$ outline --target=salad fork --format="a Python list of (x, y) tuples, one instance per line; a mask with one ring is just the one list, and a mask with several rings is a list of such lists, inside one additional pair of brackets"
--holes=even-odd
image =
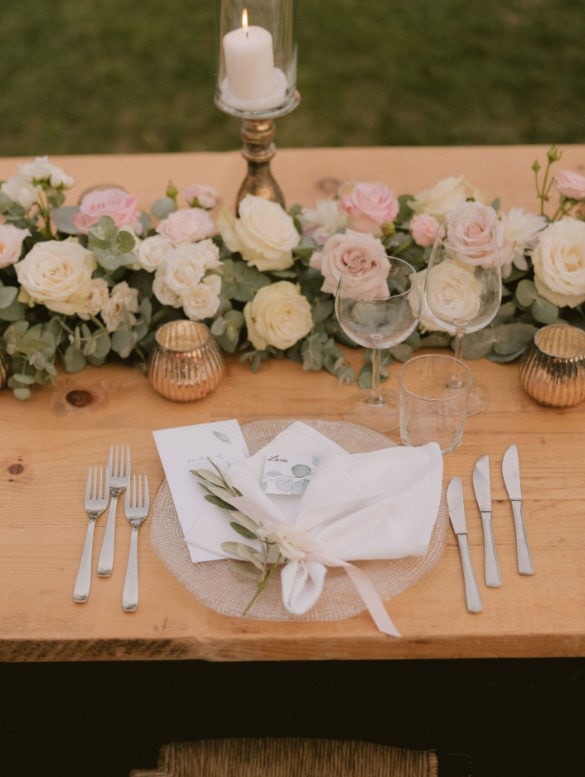
[(138, 533), (141, 525), (147, 517), (149, 510), (149, 501), (148, 480), (146, 475), (134, 475), (125, 496), (125, 515), (131, 526), (131, 537), (127, 568), (124, 585), (122, 606), (125, 612), (134, 612), (138, 605), (139, 593), (138, 570)]
[(131, 463), (130, 450), (128, 446), (111, 446), (109, 456), (107, 468), (108, 478), (108, 485), (110, 496), (110, 505), (106, 527), (99, 556), (97, 574), (101, 577), (107, 577), (111, 575), (113, 568), (115, 540), (115, 527), (118, 498), (127, 489), (130, 477)]
[(74, 587), (73, 600), (77, 603), (83, 603), (87, 601), (90, 593), (92, 557), (94, 530), (97, 518), (105, 511), (108, 502), (107, 475), (104, 467), (90, 467), (87, 479), (84, 504), (89, 520), (81, 559)]

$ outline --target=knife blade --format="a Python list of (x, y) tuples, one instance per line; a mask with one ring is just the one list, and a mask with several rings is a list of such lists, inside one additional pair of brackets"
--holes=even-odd
[(499, 587), (502, 583), (493, 530), (490, 476), (490, 460), (488, 455), (484, 455), (477, 460), (473, 472), (473, 486), (482, 521), (484, 540), (484, 569), (486, 586)]
[(504, 482), (512, 507), (516, 537), (517, 559), (519, 573), (529, 575), (534, 574), (534, 569), (524, 523), (518, 450), (516, 445), (510, 445), (505, 452), (502, 461), (502, 470)]
[(447, 498), (450, 521), (458, 542), (464, 578), (464, 584), (467, 608), (471, 612), (482, 612), (482, 604), (473, 569), (468, 541), (466, 521), (463, 499), (462, 482), (460, 477), (453, 477), (449, 483), (447, 490)]

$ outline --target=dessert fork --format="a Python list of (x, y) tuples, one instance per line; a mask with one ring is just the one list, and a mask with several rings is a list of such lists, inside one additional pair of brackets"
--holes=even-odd
[(84, 505), (89, 519), (82, 555), (75, 583), (73, 597), (74, 602), (81, 603), (86, 602), (89, 596), (91, 581), (91, 574), (93, 541), (96, 519), (105, 511), (108, 502), (107, 475), (104, 467), (89, 467), (85, 493)]
[(108, 486), (111, 499), (106, 527), (99, 556), (97, 574), (101, 577), (111, 576), (114, 561), (115, 531), (117, 504), (119, 496), (127, 489), (130, 476), (131, 465), (130, 450), (128, 446), (111, 446), (109, 456), (107, 468), (108, 478)]
[(125, 496), (125, 515), (132, 528), (127, 568), (124, 585), (122, 606), (125, 612), (134, 612), (138, 606), (139, 592), (138, 569), (138, 533), (141, 525), (147, 517), (149, 510), (149, 501), (148, 480), (146, 475), (134, 475)]

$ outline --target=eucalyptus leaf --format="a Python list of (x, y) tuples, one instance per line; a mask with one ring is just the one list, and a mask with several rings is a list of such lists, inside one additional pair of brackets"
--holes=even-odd
[(525, 279), (520, 281), (516, 287), (515, 294), (515, 298), (520, 306), (526, 309), (530, 308), (538, 296), (534, 283), (529, 280)]
[(534, 302), (531, 307), (531, 314), (537, 322), (547, 325), (557, 322), (559, 318), (559, 308), (544, 298), (539, 296)]
[(18, 288), (11, 286), (0, 286), (0, 309), (9, 307), (16, 299), (18, 292)]
[(66, 349), (63, 355), (63, 362), (65, 370), (70, 373), (74, 373), (79, 372), (84, 369), (87, 364), (87, 361), (82, 351), (73, 345)]

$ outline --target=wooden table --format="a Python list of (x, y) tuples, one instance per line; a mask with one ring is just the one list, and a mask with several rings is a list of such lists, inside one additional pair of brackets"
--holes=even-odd
[[(111, 442), (131, 444), (135, 468), (148, 474), (154, 491), (164, 477), (151, 431), (219, 419), (310, 418), (340, 420), (358, 389), (340, 385), (326, 373), (304, 373), (299, 365), (283, 361), (266, 363), (256, 375), (232, 358), (223, 381), (212, 395), (196, 403), (174, 404), (156, 395), (139, 369), (121, 365), (88, 370), (76, 375), (60, 374), (55, 385), (36, 390), (31, 400), (21, 403), (5, 390), (0, 396), (0, 494), (0, 659), (4, 661), (53, 661), (151, 659), (205, 659), (215, 661), (585, 656), (585, 478), (583, 471), (585, 405), (565, 410), (544, 409), (527, 397), (519, 385), (517, 364), (499, 366), (486, 362), (473, 362), (473, 373), (492, 393), (489, 411), (469, 419), (461, 448), (445, 457), (445, 482), (456, 473), (463, 478), (471, 549), (484, 603), (484, 613), (474, 616), (466, 611), (457, 542), (449, 530), (445, 554), (435, 570), (386, 605), (403, 636), (399, 640), (379, 635), (367, 613), (335, 623), (276, 623), (221, 616), (203, 606), (171, 575), (149, 545), (147, 524), (140, 540), (141, 602), (136, 614), (122, 613), (121, 596), (130, 531), (120, 515), (117, 530), (117, 563), (111, 579), (94, 579), (90, 599), (84, 606), (72, 603), (72, 589), (86, 528), (82, 499), (88, 465), (104, 462)], [(464, 173), (472, 183), (494, 196), (501, 195), (502, 207), (522, 206), (535, 209), (530, 164), (545, 157), (546, 147), (500, 148), (281, 150), (272, 167), (289, 201), (312, 205), (336, 179), (384, 180), (398, 192), (416, 192), (449, 175)], [(245, 168), (236, 152), (225, 154), (197, 154), (52, 158), (77, 180), (71, 202), (87, 187), (112, 181), (139, 195), (144, 207), (163, 192), (170, 179), (180, 188), (196, 181), (214, 185), (233, 201)], [(471, 478), (474, 461), (485, 452), (491, 455), (495, 530), (503, 580), (501, 589), (487, 589), (482, 583), (483, 545), (479, 515), (473, 497)], [(517, 574), (512, 516), (500, 473), (501, 455), (511, 442), (520, 450), (527, 526), (536, 572), (531, 578)], [(585, 170), (585, 145), (566, 148), (563, 167)], [(15, 173), (19, 160), (0, 160), (0, 179)], [(103, 518), (96, 530), (97, 548), (104, 528)], [(396, 384), (398, 367), (392, 368), (391, 383)]]

